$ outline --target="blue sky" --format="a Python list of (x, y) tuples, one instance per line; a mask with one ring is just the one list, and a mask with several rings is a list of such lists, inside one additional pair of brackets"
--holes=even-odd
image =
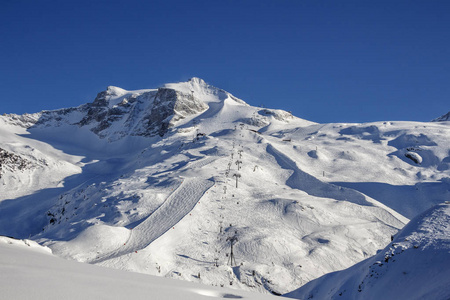
[(349, 1), (293, 0), (253, 1), (249, 0), (229, 1), (84, 1), (42, 1), (0, 0), (0, 113), (22, 113), (76, 106), (93, 100), (97, 93), (112, 85), (128, 89), (154, 88), (168, 82), (184, 81), (194, 76), (202, 78), (208, 83), (226, 90), (252, 105), (289, 110), (298, 117), (318, 122), (362, 122), (392, 120), (427, 121), (448, 112), (450, 107), (450, 1)]

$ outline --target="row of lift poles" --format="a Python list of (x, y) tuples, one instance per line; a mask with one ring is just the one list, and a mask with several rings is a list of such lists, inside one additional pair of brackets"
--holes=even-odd
[[(238, 240), (237, 236), (227, 237), (226, 241), (229, 241), (231, 249), (230, 248), (230, 253), (227, 264), (233, 266), (237, 265), (234, 254), (233, 247), (234, 245)], [(236, 188), (238, 188), (238, 180), (241, 176), (240, 174), (236, 173), (232, 176), (236, 178)], [(240, 169), (240, 165), (242, 162), (241, 160), (237, 160), (236, 163), (238, 167), (238, 171)], [(240, 156), (241, 158), (242, 156), (242, 150), (239, 150), (238, 152)], [(195, 91), (191, 90), (192, 95), (192, 99), (194, 99), (194, 92)], [(218, 258), (216, 258), (215, 261), (216, 266), (218, 266)]]

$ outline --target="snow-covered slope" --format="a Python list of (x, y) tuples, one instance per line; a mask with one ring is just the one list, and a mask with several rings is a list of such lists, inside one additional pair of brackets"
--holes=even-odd
[(118, 270), (114, 270), (63, 260), (52, 255), (49, 249), (40, 246), (29, 240), (17, 240), (0, 236), (0, 299), (64, 299), (68, 300), (77, 299), (156, 299), (167, 300), (180, 299), (184, 300), (217, 299), (229, 298), (234, 299), (275, 299), (275, 296), (257, 294), (223, 288), (165, 279), (152, 276), (133, 273)]
[(409, 218), (413, 217), (434, 205), (450, 199), (450, 139), (450, 127), (444, 123), (394, 122), (379, 122), (360, 124), (325, 124), (279, 131), (280, 136), (292, 140), (290, 144), (285, 146), (288, 150), (287, 154), (291, 157), (296, 157), (302, 170), (325, 181), (341, 186), (357, 190), (373, 198)]
[[(346, 268), (376, 253), (411, 218), (438, 203), (448, 200), (450, 193), (450, 127), (444, 123), (384, 122), (365, 124), (318, 124), (297, 118), (286, 111), (253, 107), (227, 92), (209, 85), (200, 79), (194, 78), (187, 82), (168, 84), (158, 89), (131, 91), (110, 87), (92, 102), (79, 107), (19, 116), (13, 115), (0, 116), (0, 147), (8, 158), (1, 162), (0, 234), (32, 239), (51, 248), (57, 256), (116, 268), (214, 285), (281, 294), (288, 292), (324, 274)], [(231, 243), (235, 260), (230, 259)]]
[(348, 269), (326, 275), (309, 283), (297, 290), (286, 295), (290, 297), (301, 299), (384, 299), (450, 299), (450, 203), (431, 208), (412, 220), (398, 233), (390, 244), (376, 255)]

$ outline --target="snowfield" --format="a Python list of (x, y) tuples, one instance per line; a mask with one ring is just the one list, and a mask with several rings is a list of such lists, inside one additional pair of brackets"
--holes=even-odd
[[(200, 79), (194, 78), (187, 82), (168, 84), (161, 88), (132, 91), (111, 87), (97, 95), (94, 101), (79, 107), (19, 116), (9, 115), (0, 116), (0, 157), (5, 157), (0, 163), (0, 234), (34, 241), (49, 248), (59, 257), (119, 269), (223, 287), (281, 295), (292, 291), (325, 274), (346, 269), (377, 254), (408, 221), (431, 207), (450, 200), (450, 122), (379, 122), (363, 124), (319, 124), (298, 118), (285, 111), (251, 106), (227, 92), (209, 85)], [(231, 258), (231, 240), (235, 262)]]
[(276, 299), (275, 296), (257, 294), (244, 291), (238, 291), (227, 288), (221, 288), (180, 281), (176, 281), (158, 277), (117, 270), (108, 269), (61, 259), (51, 255), (48, 248), (42, 247), (29, 240), (17, 240), (5, 237), (0, 237), (0, 299), (64, 299), (68, 300), (89, 299), (159, 299), (163, 300), (182, 299), (190, 300), (211, 299)]

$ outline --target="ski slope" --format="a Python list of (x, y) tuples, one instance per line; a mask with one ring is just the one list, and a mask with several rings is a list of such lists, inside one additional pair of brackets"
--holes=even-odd
[(130, 228), (129, 237), (120, 248), (111, 253), (104, 254), (100, 254), (99, 257), (89, 262), (92, 263), (100, 263), (106, 260), (138, 251), (146, 247), (159, 237), (172, 228), (184, 217), (191, 211), (204, 194), (214, 183), (213, 181), (190, 178), (183, 181), (180, 185), (163, 203), (155, 212), (134, 227)]
[(163, 300), (180, 299), (184, 300), (219, 299), (260, 299), (264, 300), (277, 299), (273, 296), (257, 294), (246, 291), (239, 291), (227, 288), (214, 287), (188, 282), (177, 281), (159, 277), (116, 270), (65, 260), (52, 255), (50, 249), (42, 247), (29, 240), (17, 240), (0, 236), (0, 287), (2, 299), (64, 299), (68, 300), (89, 299), (144, 299), (155, 298)]

